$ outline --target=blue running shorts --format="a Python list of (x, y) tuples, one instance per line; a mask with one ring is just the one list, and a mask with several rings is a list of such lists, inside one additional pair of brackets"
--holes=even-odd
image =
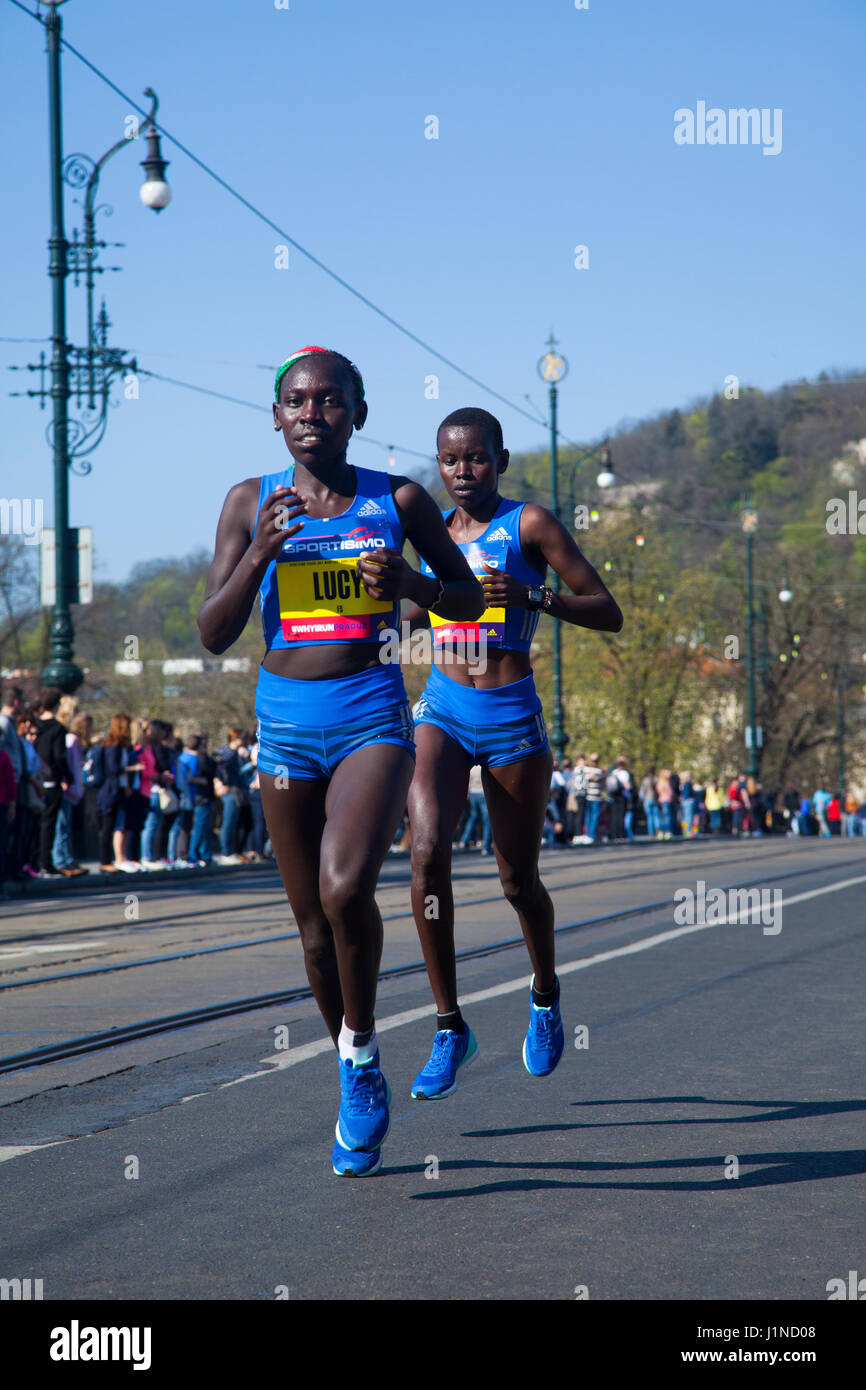
[(274, 775), (307, 780), (330, 779), (339, 763), (348, 755), (371, 744), (396, 744), (414, 755), (413, 722), (399, 666), (389, 662), (349, 676), (324, 680), (299, 680), (280, 676), (260, 668), (256, 696), (259, 771)]
[(416, 725), (427, 723), (435, 724), (462, 746), (474, 764), (491, 767), (501, 766), (539, 755), (549, 748), (541, 703), (531, 674), (516, 682), (492, 689), (479, 689), (458, 684), (434, 666), (416, 710)]

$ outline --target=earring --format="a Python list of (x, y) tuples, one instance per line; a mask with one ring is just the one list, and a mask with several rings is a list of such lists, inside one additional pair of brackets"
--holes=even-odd
[(273, 427), (275, 431), (279, 431), (281, 427), (278, 423), (275, 423)]

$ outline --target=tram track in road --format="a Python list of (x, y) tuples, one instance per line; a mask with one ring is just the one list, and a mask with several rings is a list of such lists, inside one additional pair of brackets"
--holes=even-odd
[[(308, 985), (291, 989), (226, 1001), (161, 1017), (150, 1019), (0, 1058), (0, 1075), (7, 1075), (35, 1067), (53, 1064), (135, 1042), (159, 1034), (173, 1032), (246, 1013), (250, 1013), (314, 998)], [(644, 915), (671, 906), (670, 896), (660, 901), (636, 905), (579, 921), (562, 924), (555, 929), (557, 937), (580, 930)], [(458, 964), (499, 954), (524, 946), (523, 936), (519, 936), (466, 949), (455, 953)], [(782, 879), (797, 878), (826, 871), (828, 867), (843, 867), (821, 863), (772, 876), (726, 886), (724, 891), (760, 886)], [(422, 974), (427, 970), (423, 960), (387, 968), (379, 973), (379, 983)], [(5, 989), (21, 988), (28, 984), (58, 982), (63, 979), (80, 978), (81, 973), (107, 973), (98, 970), (5, 986)], [(129, 968), (122, 966), (107, 969)]]
[[(99, 892), (86, 893), (77, 889), (75, 901), (67, 901), (71, 894), (64, 895), (64, 900), (45, 898), (15, 900), (28, 910), (8, 914), (26, 917), (39, 916), (47, 911), (58, 914), (108, 906), (123, 901), (127, 894), (112, 885)], [(149, 878), (131, 878), (123, 884), (125, 889), (146, 888), (146, 892), (138, 896), (192, 897), (213, 891), (214, 886), (227, 884), (225, 879), (198, 879), (196, 883), (172, 880), (153, 881)], [(207, 906), (147, 919), (148, 928), (234, 913), (261, 912), (266, 904), (258, 901), (242, 905)], [(713, 853), (721, 861), (730, 847), (708, 841), (691, 840), (642, 846), (640, 850), (651, 850), (654, 860), (661, 854), (676, 856), (688, 846), (701, 846), (702, 853)], [(116, 922), (94, 927), (60, 927), (57, 931), (31, 933), (27, 936), (0, 938), (0, 945), (47, 940), (86, 932), (117, 929)], [(269, 876), (273, 881), (266, 886), (255, 885), (261, 892), (274, 898), (273, 906), (287, 908), (283, 887), (274, 869)], [(404, 861), (407, 872), (380, 880), (377, 895), (407, 887), (410, 881), (408, 858)], [(580, 854), (567, 847), (556, 851), (557, 855), (572, 854), (568, 862), (546, 861), (545, 873), (573, 868)], [(478, 875), (475, 861), (464, 867), (454, 867), (452, 883), (476, 879)], [(662, 867), (617, 876), (624, 878), (644, 876), (665, 871)], [(248, 879), (245, 874), (242, 879), (244, 886), (222, 888), (226, 892), (243, 893)], [(607, 880), (608, 873), (586, 881), (586, 885)], [(399, 870), (402, 861), (386, 860), (386, 865)], [(632, 848), (622, 845), (612, 852)], [(603, 853), (611, 853), (610, 846), (604, 846)]]
[[(18, 989), (57, 983), (108, 974), (259, 946), (301, 940), (298, 931), (289, 931), (208, 946), (202, 946), (190, 943), (181, 949), (134, 960), (122, 960), (30, 979), (12, 980), (0, 984), (0, 993)], [(545, 877), (547, 889), (554, 893), (607, 883), (611, 876), (560, 883), (552, 882), (548, 873)], [(482, 897), (457, 899), (454, 904), (457, 909), (500, 903), (503, 894), (499, 891)], [(652, 870), (617, 875), (617, 882), (662, 875), (670, 871), (669, 864)], [(26, 974), (36, 968), (33, 962), (0, 970), (0, 977)], [(126, 930), (115, 924), (95, 930), (113, 931), (127, 938), (140, 935), (140, 926)], [(408, 920), (411, 916), (411, 911), (382, 913), (383, 922)], [(16, 943), (13, 937), (0, 942), (0, 962), (3, 950)], [(816, 867), (775, 876), (780, 877), (796, 876), (804, 872), (817, 872)], [(105, 955), (120, 955), (124, 948), (120, 946), (115, 950), (108, 946)], [(84, 947), (71, 942), (69, 946), (70, 955)], [(769, 856), (774, 863), (783, 857), (778, 852)], [(387, 886), (406, 888), (408, 881)], [(716, 856), (708, 867), (714, 867), (722, 856)], [(692, 866), (699, 870), (701, 865), (692, 860)], [(774, 878), (765, 878), (763, 882), (772, 882)], [(145, 930), (155, 929), (149, 923)]]
[[(282, 885), (278, 881), (272, 891), (277, 901), (211, 906), (139, 920), (129, 927), (115, 921), (89, 926), (72, 927), (0, 938), (0, 952), (12, 946), (68, 941), (71, 949), (77, 937), (116, 933), (140, 937), (143, 932), (170, 930), (174, 926), (192, 927), (197, 921), (251, 913), (278, 912), (290, 921), (294, 920), (283, 895)], [(664, 847), (663, 853), (676, 858), (688, 852), (690, 864), (697, 869), (723, 863), (730, 853), (730, 845), (706, 843), (701, 847), (699, 861), (691, 857), (694, 840)], [(543, 865), (544, 881), (556, 891), (575, 888), (588, 888), (607, 883), (611, 876), (610, 871), (564, 884), (549, 882), (553, 873), (574, 871), (574, 860), (567, 862), (546, 861)], [(625, 882), (637, 878), (658, 877), (670, 871), (672, 859), (667, 857), (663, 865), (616, 874), (617, 882)], [(401, 878), (384, 881), (376, 892), (379, 899), (392, 891), (405, 891), (411, 881), (407, 872)], [(761, 857), (776, 861), (784, 857), (786, 851), (768, 844), (760, 850)], [(478, 880), (475, 868), (453, 874), (452, 882), (458, 884), (465, 880)], [(499, 899), (502, 894), (498, 892), (486, 898), (464, 899), (455, 905), (478, 905)], [(282, 934), (269, 938), (273, 940), (295, 939), (297, 934)], [(236, 945), (259, 944), (262, 938), (236, 943)], [(395, 920), (407, 914), (388, 914), (385, 920)], [(98, 900), (100, 906), (107, 907), (110, 903), (103, 897)], [(654, 855), (658, 848), (652, 845)]]
[[(273, 901), (261, 900), (243, 904), (212, 905), (181, 912), (169, 912), (162, 916), (149, 917), (146, 923), (138, 921), (135, 930), (158, 930), (181, 924), (190, 924), (203, 919), (220, 918), (228, 914), (262, 913), (268, 911), (277, 911), (291, 919), (292, 915), (285, 898), (283, 887), (274, 871), (275, 882), (272, 886), (262, 887), (258, 890), (273, 896)], [(53, 931), (33, 932), (25, 936), (0, 937), (0, 948), (15, 944), (36, 943), (94, 933), (124, 930), (116, 921), (95, 926), (63, 927)], [(110, 891), (97, 897), (91, 895), (75, 904), (75, 908), (89, 907), (106, 909), (112, 905), (122, 903), (128, 894), (122, 892), (116, 900), (110, 895)], [(180, 888), (179, 884), (155, 883), (144, 880), (137, 880), (138, 888), (147, 885), (148, 892), (139, 896), (144, 899), (164, 888)], [(379, 895), (394, 889), (407, 887), (408, 878), (383, 881), (378, 890)], [(195, 886), (191, 884), (180, 891), (179, 897), (195, 896)], [(51, 911), (69, 911), (68, 903), (56, 906), (52, 903)], [(474, 873), (468, 872), (461, 875), (455, 875), (455, 880), (477, 877)], [(225, 891), (242, 893), (245, 889), (236, 887)], [(35, 900), (41, 904), (43, 912), (46, 899)], [(129, 891), (134, 890), (135, 884), (129, 884)], [(23, 915), (37, 915), (31, 912)]]

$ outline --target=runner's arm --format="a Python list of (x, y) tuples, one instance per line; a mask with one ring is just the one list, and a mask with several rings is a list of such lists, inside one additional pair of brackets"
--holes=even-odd
[[(430, 495), (420, 484), (408, 479), (394, 479), (393, 497), (406, 535), (418, 554), (427, 562), (435, 577), (425, 576), (411, 569), (405, 596), (426, 611), (434, 605), (437, 614), (456, 621), (470, 621), (480, 616), (485, 606), (481, 586), (473, 575), (465, 557), (452, 540), (441, 513)], [(441, 601), (436, 602), (440, 580), (443, 586)]]
[[(596, 570), (585, 558), (564, 526), (548, 510), (534, 503), (526, 503), (521, 518), (520, 538), (522, 549), (538, 554), (543, 564), (549, 565), (571, 590), (570, 594), (553, 594), (547, 611), (552, 617), (593, 630), (619, 632), (623, 625), (623, 616), (619, 607)], [(509, 589), (507, 603), (519, 605), (521, 601), (520, 590), (525, 595), (527, 587), (502, 572), (492, 571), (485, 576), (485, 590), (492, 607), (496, 604), (499, 589), (506, 581)]]
[(260, 585), (270, 562), (275, 559), (285, 541), (301, 529), (300, 523), (283, 530), (278, 524), (281, 518), (290, 522), (303, 513), (303, 509), (292, 489), (278, 488), (266, 498), (258, 514), (257, 525), (253, 521), (260, 480), (252, 478), (234, 486), (227, 495), (218, 524), (214, 557), (206, 582), (204, 599), (199, 610), (197, 621), (203, 645), (213, 654), (221, 654), (237, 640), (248, 622)]

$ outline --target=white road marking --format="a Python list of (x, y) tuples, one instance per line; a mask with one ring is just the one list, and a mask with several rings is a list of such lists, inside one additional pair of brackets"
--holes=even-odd
[(20, 957), (38, 954), (61, 953), (73, 954), (78, 951), (85, 950), (97, 949), (103, 946), (105, 942), (71, 942), (64, 945), (37, 945), (15, 950), (6, 950), (0, 949), (0, 961)]
[(44, 1144), (12, 1146), (0, 1146), (0, 1163), (7, 1161), (11, 1159), (63, 1143), (70, 1142), (69, 1140), (62, 1140), (60, 1141), (53, 1141)]
[[(718, 922), (682, 926), (618, 948), (557, 966), (558, 977), (621, 957), (629, 956), (693, 933), (736, 922), (750, 915), (749, 909), (739, 913), (721, 916)], [(260, 1059), (269, 1069), (247, 1074), (221, 1085), (220, 1089), (243, 1083), (302, 1062), (333, 1050), (333, 1042), (326, 1037), (276, 1056)], [(520, 977), (461, 997), (461, 1006), (485, 1001), (527, 988), (529, 981), (525, 974)], [(378, 1034), (425, 1019), (430, 1019), (433, 1008), (432, 1004), (375, 1021)], [(865, 875), (782, 899), (782, 908), (866, 882)]]
[[(687, 935), (739, 921), (750, 913), (746, 911), (722, 918), (719, 922), (688, 925), (654, 935), (628, 945), (566, 963), (557, 967), (557, 974), (561, 976), (615, 959), (638, 953)], [(214, 1089), (223, 1089), (273, 1074), (274, 1071), (297, 1065), (314, 1057), (335, 1051), (331, 1039), (325, 1038), (308, 1043), (279, 1056), (260, 1059), (267, 1069), (253, 1072), (224, 1083)], [(460, 1003), (467, 1005), (506, 995), (528, 987), (528, 979), (525, 973), (520, 977), (464, 996)], [(381, 1033), (422, 1020), (430, 1020), (433, 1009), (433, 1004), (405, 1011), (376, 1021), (377, 1032)], [(783, 899), (783, 907), (866, 883), (866, 874)], [(52, 1145), (41, 1145), (0, 1147), (0, 1163)], [(210, 1091), (183, 1097), (186, 1102), (214, 1093)], [(63, 1140), (53, 1144), (73, 1141)]]

